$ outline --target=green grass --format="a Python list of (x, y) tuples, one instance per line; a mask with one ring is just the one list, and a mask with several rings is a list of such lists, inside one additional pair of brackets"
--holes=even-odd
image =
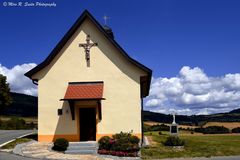
[(37, 140), (37, 134), (31, 134), (33, 135), (29, 135), (25, 137), (17, 139), (1, 147), (1, 149), (12, 149), (18, 144), (25, 143), (33, 140)]
[(7, 144), (2, 147), (2, 149), (12, 149), (18, 144), (19, 144), (31, 141), (31, 139), (25, 138), (21, 138), (14, 140), (14, 141)]
[(202, 157), (221, 156), (240, 155), (240, 135), (193, 135), (189, 134), (181, 135), (180, 136), (186, 143), (184, 148), (182, 151), (176, 150), (175, 150), (171, 147), (167, 147), (162, 144), (162, 142), (164, 142), (168, 135), (166, 134), (162, 135), (158, 135), (158, 132), (152, 132), (151, 136), (150, 133), (145, 133), (145, 135), (150, 136), (155, 143), (151, 146), (147, 148), (142, 148), (142, 158), (146, 159), (163, 158), (185, 157)]

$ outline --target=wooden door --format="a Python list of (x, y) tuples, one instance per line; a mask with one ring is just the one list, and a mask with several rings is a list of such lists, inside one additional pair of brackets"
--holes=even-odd
[(79, 114), (80, 126), (80, 141), (95, 141), (96, 139), (96, 109), (94, 108), (80, 108)]

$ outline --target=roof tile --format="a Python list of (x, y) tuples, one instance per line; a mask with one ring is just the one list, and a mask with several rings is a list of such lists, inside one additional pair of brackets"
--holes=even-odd
[(65, 94), (64, 99), (101, 99), (103, 95), (103, 83), (77, 83), (71, 84), (71, 82), (68, 86), (68, 87)]

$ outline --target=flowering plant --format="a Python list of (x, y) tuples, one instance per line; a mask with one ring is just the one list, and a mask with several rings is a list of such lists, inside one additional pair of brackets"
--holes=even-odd
[(121, 133), (113, 135), (112, 137), (106, 136), (102, 137), (98, 142), (99, 144), (99, 148), (98, 153), (101, 154), (108, 154), (116, 156), (129, 156), (134, 157), (132, 156), (137, 156), (137, 152), (139, 151), (139, 141), (140, 141), (138, 137), (133, 135), (130, 133), (125, 133), (121, 132)]

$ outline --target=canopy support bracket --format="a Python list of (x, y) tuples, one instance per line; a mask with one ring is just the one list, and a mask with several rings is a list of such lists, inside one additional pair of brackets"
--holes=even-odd
[(73, 120), (75, 120), (75, 112), (74, 101), (69, 101), (71, 100), (68, 101), (70, 108), (72, 119)]

